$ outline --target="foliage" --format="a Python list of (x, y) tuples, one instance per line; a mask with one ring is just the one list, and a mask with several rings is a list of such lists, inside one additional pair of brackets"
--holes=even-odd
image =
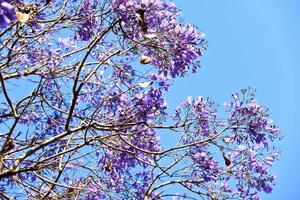
[[(4, 199), (125, 199), (156, 200), (171, 197), (175, 199), (259, 199), (259, 191), (271, 193), (275, 177), (269, 173), (269, 168), (279, 155), (273, 143), (281, 134), (269, 118), (268, 110), (257, 102), (251, 88), (232, 95), (232, 99), (223, 108), (208, 98), (200, 97), (194, 99), (188, 98), (180, 104), (173, 114), (168, 111), (165, 96), (175, 79), (196, 71), (200, 66), (199, 60), (206, 46), (205, 35), (192, 25), (182, 23), (179, 11), (172, 2), (160, 0), (51, 0), (26, 3), (19, 1), (0, 0), (1, 45), (0, 64), (1, 97), (0, 102), (1, 143), (0, 156), (0, 197)], [(160, 134), (167, 134), (171, 141), (160, 141)]]

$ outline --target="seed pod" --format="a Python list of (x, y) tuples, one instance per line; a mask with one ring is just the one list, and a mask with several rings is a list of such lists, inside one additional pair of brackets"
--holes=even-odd
[(76, 195), (75, 189), (73, 188), (68, 188), (67, 191), (67, 197), (72, 197), (72, 196)]
[(137, 10), (135, 14), (138, 19), (138, 22), (141, 27), (143, 32), (146, 33), (147, 33), (148, 28), (148, 24), (146, 23), (145, 19), (144, 15), (145, 17), (145, 10), (141, 9), (140, 9), (138, 10)]
[(35, 12), (37, 12), (38, 9), (37, 4), (30, 4), (26, 5), (18, 5), (15, 11), (16, 16), (18, 21), (22, 23), (27, 23), (31, 17)]
[(149, 64), (153, 61), (152, 60), (150, 57), (146, 56), (142, 56), (140, 59), (140, 63), (143, 64)]
[(112, 170), (112, 163), (109, 159), (109, 161), (106, 161), (103, 167), (103, 170), (107, 172), (111, 172)]
[(29, 20), (30, 16), (31, 15), (24, 12), (15, 11), (16, 16), (19, 22), (24, 23), (25, 23)]
[(225, 163), (226, 166), (230, 166), (231, 165), (231, 161), (223, 154), (223, 156)]
[(137, 17), (139, 21), (144, 21), (144, 16), (145, 10), (141, 9), (140, 9), (136, 11), (136, 17)]
[(48, 6), (46, 5), (50, 4), (51, 0), (46, 0), (45, 5), (43, 6)]
[(153, 84), (153, 82), (151, 81), (147, 81), (149, 82), (142, 82), (138, 84), (140, 87), (145, 88)]

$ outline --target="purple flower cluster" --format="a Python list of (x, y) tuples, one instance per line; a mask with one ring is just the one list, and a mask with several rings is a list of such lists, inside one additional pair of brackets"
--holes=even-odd
[[(200, 65), (195, 61), (202, 55), (204, 40), (204, 34), (198, 31), (197, 28), (191, 25), (179, 24), (177, 18), (180, 15), (174, 4), (168, 1), (154, 0), (146, 0), (142, 1), (130, 0), (125, 1), (123, 0), (114, 0), (111, 9), (116, 10), (122, 21), (124, 32), (132, 39), (128, 39), (129, 43), (133, 39), (147, 42), (146, 47), (143, 48), (141, 53), (152, 58), (152, 64), (160, 69), (159, 70), (168, 72), (172, 77), (179, 76), (186, 74), (192, 66), (194, 72)], [(147, 32), (143, 31), (136, 16), (137, 10), (143, 10), (145, 19), (144, 19), (147, 24)]]
[(199, 150), (194, 154), (190, 156), (193, 162), (196, 166), (195, 165), (195, 169), (192, 173), (192, 177), (194, 177), (197, 181), (201, 182), (205, 182), (216, 181), (217, 179), (216, 174), (220, 173), (221, 171), (221, 167), (218, 161), (214, 159), (210, 152)]
[(75, 37), (76, 40), (80, 40), (87, 41), (92, 37), (94, 33), (94, 28), (95, 30), (97, 26), (97, 22), (95, 14), (93, 14), (93, 12), (97, 7), (98, 1), (96, 1), (84, 0), (79, 10), (80, 16), (81, 17), (84, 19), (78, 26), (78, 33)]
[(10, 4), (10, 0), (0, 0), (0, 28), (6, 28), (11, 22), (15, 20), (15, 8), (14, 6)]
[(252, 98), (248, 99), (245, 99), (245, 95), (250, 95), (245, 93), (239, 94), (233, 94), (233, 100), (234, 100), (231, 104), (227, 104), (228, 110), (230, 116), (228, 122), (232, 128), (232, 134), (228, 140), (234, 140), (239, 143), (245, 141), (249, 141), (249, 143), (263, 144), (267, 147), (269, 143), (267, 139), (269, 138), (272, 139), (277, 137), (279, 133), (279, 129), (274, 125), (272, 120), (268, 119), (269, 115), (268, 110), (264, 107), (257, 103), (257, 101)]
[[(214, 107), (214, 102), (208, 99), (204, 99), (203, 97), (199, 97), (196, 99), (192, 99), (192, 97), (188, 97), (188, 99), (182, 102), (180, 107), (179, 107), (175, 110), (175, 114), (173, 115), (173, 119), (175, 120), (177, 125), (179, 125), (183, 123), (188, 120), (193, 120), (193, 126), (189, 128), (193, 128), (193, 132), (197, 135), (208, 137), (213, 135), (212, 127), (215, 125), (217, 116), (216, 111)], [(188, 113), (189, 114), (183, 117), (184, 113)]]
[(150, 89), (144, 93), (138, 93), (135, 95), (135, 99), (136, 105), (139, 110), (140, 116), (137, 117), (141, 118), (144, 122), (148, 119), (153, 119), (159, 115), (161, 115), (165, 113), (166, 105), (165, 99), (164, 99), (162, 91), (161, 91), (157, 89)]
[[(242, 198), (259, 199), (259, 192), (263, 191), (267, 193), (271, 193), (275, 180), (275, 176), (269, 173), (269, 168), (279, 156), (278, 150), (272, 146), (271, 142), (279, 137), (279, 130), (269, 118), (268, 110), (254, 100), (254, 95), (252, 90), (242, 90), (242, 92), (233, 95), (233, 103), (225, 103), (225, 108), (230, 115), (227, 120), (217, 115), (217, 106), (211, 100), (200, 97), (196, 99), (189, 98), (181, 103), (180, 107), (177, 108), (173, 117), (176, 123), (176, 128), (185, 132), (181, 140), (182, 145), (189, 145), (195, 143), (190, 148), (190, 157), (191, 167), (186, 169), (184, 175), (193, 179), (187, 179), (195, 184), (186, 185), (191, 189), (198, 187), (196, 186), (210, 188), (210, 197), (214, 198), (221, 195), (228, 199), (235, 198)], [(210, 144), (210, 140), (215, 142)]]

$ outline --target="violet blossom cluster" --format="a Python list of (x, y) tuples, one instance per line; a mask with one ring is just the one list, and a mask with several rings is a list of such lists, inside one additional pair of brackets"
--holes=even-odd
[(181, 138), (182, 145), (189, 145), (190, 148), (189, 153), (192, 163), (191, 167), (186, 169), (184, 175), (189, 177), (189, 182), (193, 182), (198, 184), (188, 184), (189, 189), (206, 186), (210, 191), (209, 197), (213, 199), (233, 199), (237, 198), (248, 199), (259, 199), (259, 193), (263, 191), (270, 194), (275, 183), (275, 176), (270, 173), (269, 168), (278, 157), (281, 152), (272, 145), (272, 142), (280, 137), (280, 131), (269, 118), (268, 110), (259, 104), (254, 99), (254, 95), (252, 89), (244, 90), (240, 93), (233, 94), (233, 101), (229, 103), (225, 103), (225, 109), (229, 115), (228, 118), (219, 117), (216, 111), (218, 107), (211, 100), (200, 97), (196, 99), (189, 98), (178, 107), (173, 117), (178, 127), (185, 123), (191, 123), (183, 128), (185, 133)]
[(280, 136), (280, 132), (270, 118), (268, 110), (256, 101), (251, 90), (245, 90), (232, 96), (234, 100), (225, 104), (224, 111), (210, 98), (199, 97), (194, 99), (190, 97), (181, 103), (172, 115), (168, 110), (166, 94), (178, 76), (186, 76), (200, 67), (199, 61), (206, 47), (205, 35), (194, 26), (182, 22), (179, 11), (173, 2), (166, 0), (117, 0), (47, 1), (26, 3), (21, 1), (0, 1), (1, 38), (0, 68), (0, 199), (119, 199), (156, 200), (172, 198), (177, 199), (259, 199), (261, 192), (271, 193), (276, 178), (268, 170), (279, 155), (279, 151), (272, 145)]
[[(121, 25), (128, 36), (128, 41), (130, 42), (134, 40), (150, 40), (151, 42), (142, 49), (139, 53), (151, 57), (153, 61), (153, 65), (159, 68), (160, 70), (169, 74), (173, 77), (186, 74), (191, 67), (194, 73), (200, 64), (196, 61), (202, 54), (205, 48), (204, 41), (204, 34), (198, 31), (197, 28), (191, 25), (183, 24), (179, 24), (177, 19), (180, 14), (174, 3), (167, 1), (143, 0), (142, 1), (136, 0), (123, 1), (121, 0), (114, 0), (111, 9), (115, 10), (121, 19)], [(147, 23), (147, 31), (142, 31), (143, 27), (139, 26), (139, 23), (135, 13), (139, 10), (143, 10), (145, 17), (145, 23)], [(150, 47), (159, 47), (154, 49)]]
[(6, 28), (11, 22), (15, 20), (15, 12), (14, 14), (15, 9), (13, 5), (10, 4), (10, 0), (1, 0), (0, 3), (0, 28)]

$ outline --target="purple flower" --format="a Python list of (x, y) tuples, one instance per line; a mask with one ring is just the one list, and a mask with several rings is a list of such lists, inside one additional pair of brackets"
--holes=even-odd
[(15, 20), (15, 7), (10, 4), (10, 0), (0, 0), (0, 28), (6, 28), (11, 22)]

